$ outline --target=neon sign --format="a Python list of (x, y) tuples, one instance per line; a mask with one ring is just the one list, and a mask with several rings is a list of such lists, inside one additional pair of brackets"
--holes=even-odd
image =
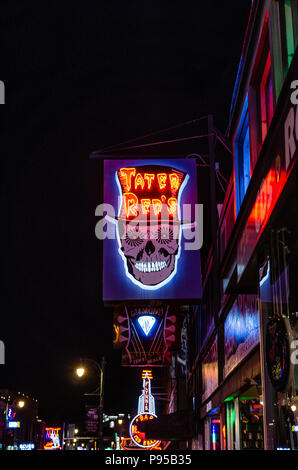
[(142, 329), (142, 330), (146, 336), (148, 336), (153, 326), (156, 322), (156, 320), (154, 316), (150, 315), (143, 315), (138, 318), (138, 322)]
[(131, 438), (135, 444), (139, 447), (147, 449), (151, 449), (157, 446), (161, 441), (154, 439), (146, 439), (145, 432), (141, 431), (139, 425), (144, 422), (156, 419), (157, 417), (155, 414), (155, 402), (154, 398), (151, 393), (151, 384), (152, 374), (150, 370), (144, 370), (142, 374), (143, 382), (143, 391), (139, 398), (138, 403), (138, 413), (131, 422), (130, 427), (130, 434)]
[(62, 429), (59, 427), (47, 427), (46, 429), (45, 427), (46, 434), (45, 438), (47, 442), (44, 446), (44, 450), (57, 450), (61, 448), (60, 444), (59, 431)]
[(170, 167), (156, 165), (138, 167), (120, 168), (116, 173), (116, 179), (120, 193), (121, 203), (118, 218), (118, 233), (119, 251), (123, 258), (127, 276), (136, 284), (145, 289), (156, 289), (163, 286), (171, 280), (176, 273), (177, 263), (180, 253), (180, 242), (182, 223), (179, 219), (180, 213), (179, 198), (189, 176), (185, 173)]
[(7, 424), (7, 428), (15, 429), (16, 428), (20, 428), (20, 422), (18, 421), (8, 421)]
[(198, 299), (202, 296), (200, 260), (201, 220), (202, 215), (197, 204), (197, 172), (195, 159), (164, 158), (159, 159), (147, 158), (142, 160), (138, 158), (129, 160), (121, 159), (104, 160), (104, 203), (99, 205), (96, 212), (97, 216), (103, 217), (96, 225), (95, 230), (96, 236), (103, 241), (103, 302), (137, 300)]

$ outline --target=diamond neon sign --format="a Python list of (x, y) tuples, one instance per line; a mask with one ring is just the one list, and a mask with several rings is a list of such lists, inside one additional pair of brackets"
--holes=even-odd
[(138, 322), (142, 329), (145, 335), (146, 335), (147, 337), (156, 321), (155, 317), (151, 315), (142, 315), (142, 316), (138, 318)]

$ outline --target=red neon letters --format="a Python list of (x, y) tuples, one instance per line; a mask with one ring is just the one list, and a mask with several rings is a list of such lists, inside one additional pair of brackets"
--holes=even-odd
[(123, 191), (123, 207), (127, 218), (137, 217), (140, 211), (142, 215), (148, 215), (151, 209), (156, 217), (161, 213), (164, 204), (167, 208), (168, 212), (171, 216), (175, 216), (177, 212), (177, 195), (181, 185), (182, 179), (180, 175), (176, 173), (146, 173), (137, 172), (137, 168), (122, 168), (118, 171), (118, 175)]

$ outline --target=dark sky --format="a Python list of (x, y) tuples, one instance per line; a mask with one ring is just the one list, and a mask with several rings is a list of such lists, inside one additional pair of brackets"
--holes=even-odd
[[(0, 19), (0, 78), (6, 85), (6, 105), (1, 107), (1, 265), (2, 269), (0, 338), (6, 344), (6, 366), (0, 366), (0, 388), (10, 387), (39, 398), (40, 414), (49, 423), (65, 419), (72, 422), (80, 415), (82, 408), (82, 387), (73, 381), (71, 371), (80, 355), (99, 359), (103, 353), (107, 358), (106, 406), (109, 411), (130, 411), (137, 399), (139, 388), (134, 388), (131, 371), (121, 367), (119, 353), (112, 350), (112, 312), (102, 306), (100, 295), (100, 270), (99, 243), (95, 237), (95, 208), (100, 201), (100, 184), (99, 163), (88, 158), (91, 152), (105, 145), (110, 145), (214, 112), (217, 126), (224, 131), (227, 125), (229, 108), (251, 2), (247, 0), (193, 2), (169, 1), (60, 1), (42, 2), (2, 2)], [(119, 380), (123, 383), (123, 393), (119, 395)]]

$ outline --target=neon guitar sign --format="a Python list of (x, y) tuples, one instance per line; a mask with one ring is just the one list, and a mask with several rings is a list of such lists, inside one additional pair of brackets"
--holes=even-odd
[(157, 417), (155, 413), (155, 402), (154, 398), (151, 393), (151, 377), (152, 379), (151, 371), (147, 370), (143, 370), (143, 391), (139, 398), (138, 407), (138, 413), (131, 422), (130, 427), (130, 436), (134, 443), (138, 446), (146, 449), (150, 449), (157, 446), (161, 442), (158, 440), (146, 439), (145, 433), (139, 430), (139, 425), (140, 423), (156, 419)]

